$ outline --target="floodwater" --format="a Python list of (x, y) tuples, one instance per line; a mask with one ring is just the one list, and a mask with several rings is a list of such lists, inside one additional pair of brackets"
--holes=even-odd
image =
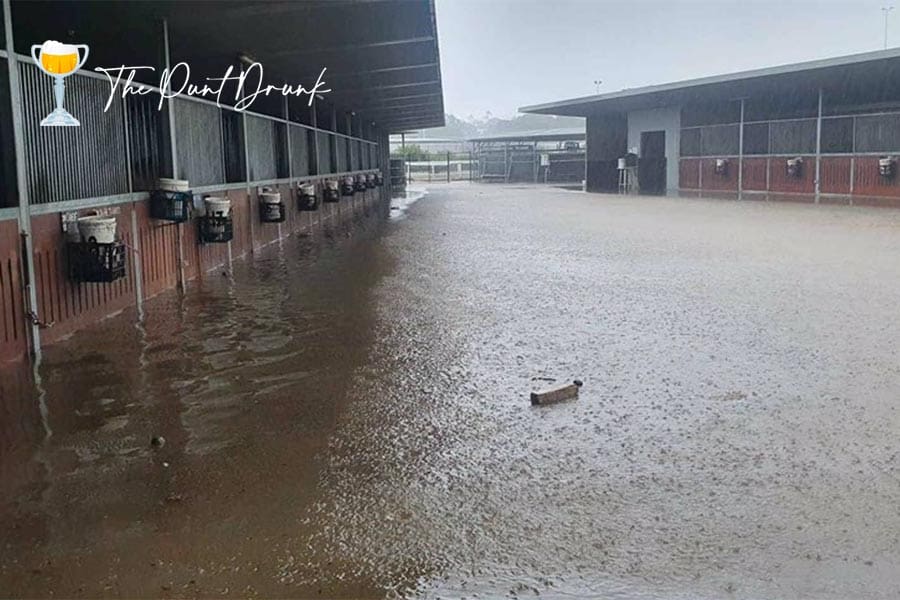
[[(3, 373), (0, 472), (0, 596), (118, 597), (449, 597), (689, 599), (760, 598), (876, 599), (900, 597), (900, 211), (752, 202), (597, 196), (531, 186), (437, 185), (420, 201), (331, 234), (288, 239), (233, 267), (233, 277), (209, 277), (180, 297), (169, 293), (147, 303), (142, 323), (129, 311), (50, 349), (37, 373)], [(584, 380), (579, 400), (548, 407), (530, 407), (529, 391), (576, 378)], [(150, 446), (151, 436), (164, 436), (163, 447)]]

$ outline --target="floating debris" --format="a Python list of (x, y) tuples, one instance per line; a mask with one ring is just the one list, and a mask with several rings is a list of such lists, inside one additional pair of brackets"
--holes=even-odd
[(543, 405), (555, 403), (574, 398), (577, 398), (582, 383), (579, 379), (572, 383), (555, 389), (539, 392), (532, 392), (530, 396), (532, 405)]

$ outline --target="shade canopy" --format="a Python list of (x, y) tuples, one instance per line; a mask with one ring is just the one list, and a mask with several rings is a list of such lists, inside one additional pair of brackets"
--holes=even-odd
[(236, 64), (240, 55), (264, 65), (266, 82), (277, 85), (288, 83), (312, 87), (322, 67), (326, 69), (324, 80), (332, 91), (323, 95), (325, 101), (391, 133), (444, 125), (443, 95), (433, 0), (364, 0), (294, 1), (260, 0), (241, 2), (184, 0), (151, 2), (13, 2), (13, 17), (17, 51), (27, 55), (31, 45), (49, 39), (91, 45), (89, 66), (162, 65), (160, 21), (168, 21), (171, 60), (190, 63), (193, 77), (222, 75), (227, 66)]

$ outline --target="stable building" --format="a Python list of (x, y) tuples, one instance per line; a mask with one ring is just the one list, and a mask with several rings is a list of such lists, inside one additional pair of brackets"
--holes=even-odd
[(896, 157), (900, 156), (900, 49), (892, 49), (625, 90), (520, 108), (525, 113), (586, 117), (587, 138), (585, 187), (592, 192), (618, 192), (622, 186), (624, 171), (635, 173), (639, 193), (752, 197), (838, 203), (900, 206), (900, 179)]
[[(389, 134), (445, 125), (434, 0), (366, 0), (287, 2), (276, 0), (119, 2), (2, 0), (0, 101), (0, 364), (15, 362), (110, 315), (141, 306), (148, 298), (211, 276), (217, 277), (235, 261), (285, 237), (349, 222), (389, 206)], [(232, 80), (219, 98), (185, 94), (159, 102), (174, 87), (163, 84), (161, 72), (187, 64), (193, 85), (263, 67), (261, 85), (314, 87), (319, 77), (327, 84), (314, 95), (261, 94), (249, 107), (238, 101), (257, 88), (255, 75), (241, 94)], [(141, 67), (135, 78), (150, 94), (112, 94), (109, 79), (94, 67), (113, 69), (120, 66)], [(79, 126), (41, 126), (46, 119), (78, 119)]]

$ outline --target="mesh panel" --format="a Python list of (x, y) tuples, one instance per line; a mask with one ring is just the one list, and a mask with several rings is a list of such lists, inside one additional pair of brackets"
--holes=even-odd
[(200, 186), (224, 183), (223, 148), (220, 109), (212, 105), (176, 98), (174, 107), (177, 142), (178, 168), (177, 178), (188, 180), (191, 186)]

